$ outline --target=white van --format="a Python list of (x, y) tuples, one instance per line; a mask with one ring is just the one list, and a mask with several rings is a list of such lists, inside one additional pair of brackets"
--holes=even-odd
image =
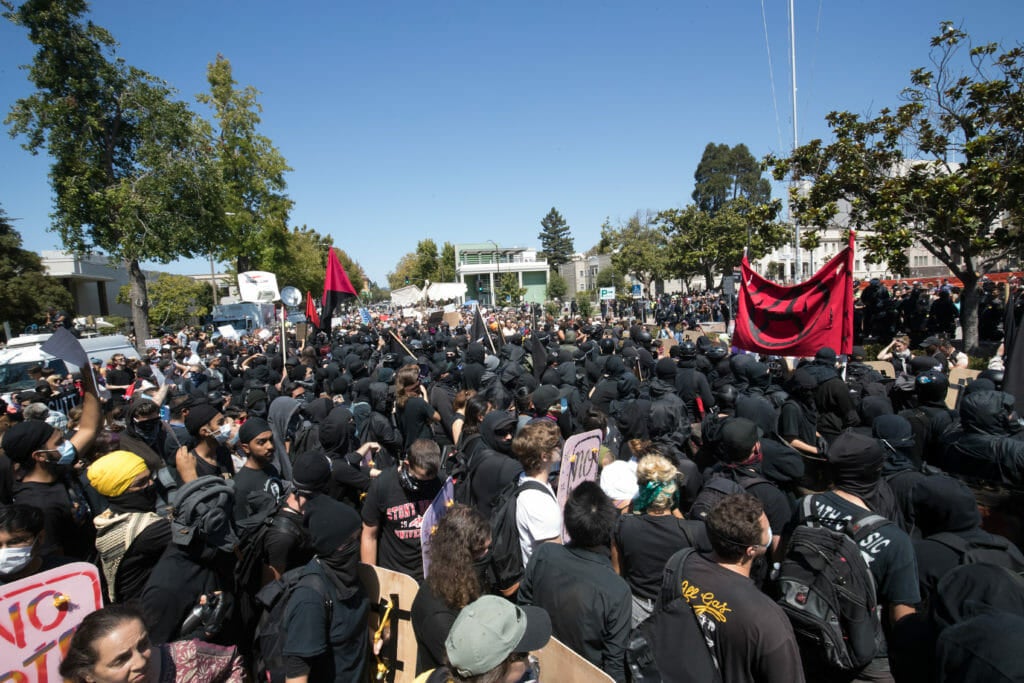
[[(33, 388), (37, 383), (28, 376), (27, 371), (35, 365), (53, 369), (59, 376), (79, 372), (79, 368), (42, 351), (41, 346), (52, 335), (46, 334), (25, 335), (13, 338), (0, 352), (0, 393), (5, 394)], [(106, 363), (113, 355), (122, 354), (129, 358), (140, 358), (139, 354), (124, 335), (107, 335), (79, 339), (89, 358), (97, 358)]]

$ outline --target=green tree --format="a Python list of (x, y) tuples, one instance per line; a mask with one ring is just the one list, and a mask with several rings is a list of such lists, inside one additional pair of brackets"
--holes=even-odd
[(627, 285), (624, 276), (613, 267), (609, 268), (606, 267), (599, 270), (595, 277), (595, 283), (596, 287), (600, 288), (615, 287), (617, 295), (626, 291)]
[(568, 284), (562, 276), (556, 272), (552, 272), (548, 274), (547, 291), (547, 299), (550, 300), (564, 297), (568, 290)]
[[(665, 232), (654, 224), (654, 219), (649, 212), (638, 211), (624, 224), (615, 229), (607, 219), (602, 227), (599, 249), (603, 253), (610, 253), (612, 264), (618, 273), (631, 276), (641, 283), (647, 293), (653, 281), (664, 279), (669, 272), (669, 261), (666, 249), (668, 242)], [(629, 292), (622, 289), (623, 293), (628, 296)]]
[(742, 198), (729, 202), (716, 213), (702, 210), (695, 205), (661, 212), (656, 216), (656, 223), (668, 238), (668, 252), (669, 272), (686, 281), (695, 276), (703, 277), (707, 289), (715, 288), (715, 278), (740, 264), (744, 248), (749, 241), (751, 260), (785, 244), (790, 234), (788, 227), (774, 220), (781, 206), (778, 202), (754, 207)]
[(496, 299), (495, 303), (497, 306), (516, 305), (520, 303), (527, 290), (519, 285), (518, 276), (514, 273), (507, 273), (502, 273), (496, 287)]
[(551, 270), (557, 272), (559, 266), (570, 261), (574, 252), (574, 242), (570, 232), (570, 228), (563, 217), (553, 206), (548, 213), (541, 221), (542, 229), (538, 236), (541, 243), (543, 253), (549, 264)]
[(593, 309), (592, 292), (586, 291), (581, 291), (576, 294), (577, 309), (580, 316), (584, 318), (590, 317), (593, 313)]
[[(314, 229), (304, 225), (300, 227), (294, 227), (285, 235), (285, 246), (272, 262), (268, 263), (268, 271), (276, 274), (280, 286), (290, 285), (318, 296), (322, 293), (329, 249), (333, 244), (333, 238), (328, 235), (323, 235)], [(360, 264), (352, 259), (345, 251), (335, 247), (335, 251), (353, 286), (358, 293), (364, 288), (365, 274)]]
[(231, 261), (238, 272), (264, 268), (263, 256), (269, 256), (274, 245), (281, 246), (293, 203), (286, 195), (285, 173), (292, 170), (269, 138), (257, 132), (261, 119), (262, 108), (257, 99), (259, 92), (252, 85), (237, 89), (230, 61), (222, 55), (217, 55), (216, 60), (208, 65), (207, 76), (211, 91), (197, 96), (197, 100), (211, 108), (216, 126), (212, 133), (214, 152), (225, 186), (225, 206), (230, 238), (214, 246), (217, 258)]
[[(858, 242), (866, 247), (868, 263), (886, 262), (892, 273), (907, 273), (907, 249), (916, 242), (946, 266), (964, 285), (960, 312), (965, 348), (974, 349), (978, 341), (978, 278), (1008, 256), (1021, 254), (1020, 220), (1024, 209), (1024, 116), (1024, 50), (1016, 46), (1000, 54), (996, 43), (973, 46), (968, 35), (947, 22), (931, 41), (931, 68), (914, 69), (897, 110), (883, 109), (873, 119), (846, 112), (831, 112), (826, 118), (834, 139), (830, 144), (816, 139), (795, 150), (789, 158), (768, 158), (776, 179), (800, 180), (800, 190), (790, 192), (794, 213), (813, 239), (823, 228), (848, 226), (858, 231)], [(842, 201), (848, 220), (836, 223)]]
[(394, 271), (388, 273), (387, 277), (390, 289), (397, 289), (416, 283), (417, 272), (419, 260), (416, 252), (409, 252), (402, 256), (396, 264)]
[(31, 324), (44, 322), (47, 311), (51, 308), (61, 309), (70, 314), (72, 299), (70, 292), (59, 284), (57, 280), (46, 275), (40, 258), (36, 253), (23, 249), (21, 237), (4, 211), (0, 206), (0, 322), (7, 322), (16, 333)]
[(454, 244), (446, 241), (443, 245), (441, 252), (437, 277), (439, 282), (455, 282), (457, 275), (456, 253)]
[(767, 203), (770, 199), (770, 185), (768, 180), (763, 177), (763, 166), (750, 152), (745, 144), (738, 144), (731, 148), (725, 144), (708, 143), (694, 174), (695, 188), (691, 197), (699, 209), (713, 215), (736, 199), (744, 198), (754, 205)]
[(191, 112), (186, 104), (173, 99), (174, 91), (161, 80), (114, 57), (115, 42), (109, 32), (87, 20), (85, 0), (40, 0), (16, 6), (9, 0), (3, 0), (3, 17), (28, 30), (30, 42), (39, 47), (27, 72), (36, 92), (14, 102), (7, 119), (12, 137), (25, 136), (24, 147), (34, 154), (44, 150), (52, 159), (49, 176), (55, 197), (51, 229), (58, 233), (67, 249), (78, 254), (98, 248), (126, 266), (131, 283), (132, 316), (139, 344), (149, 336), (147, 287), (140, 260), (166, 262), (208, 252), (208, 245), (223, 242), (225, 231), (225, 210), (219, 169), (209, 152), (208, 127)]
[[(208, 284), (186, 276), (161, 273), (155, 281), (150, 283), (148, 290), (150, 301), (150, 324), (156, 328), (180, 328), (186, 325), (195, 323), (199, 317), (208, 314), (212, 309), (212, 290)], [(123, 297), (127, 294), (125, 286), (118, 298), (123, 301)]]
[(427, 238), (418, 242), (416, 249), (417, 260), (416, 277), (420, 282), (414, 283), (422, 287), (428, 279), (431, 282), (437, 281), (440, 268), (440, 262), (436, 243), (431, 239)]

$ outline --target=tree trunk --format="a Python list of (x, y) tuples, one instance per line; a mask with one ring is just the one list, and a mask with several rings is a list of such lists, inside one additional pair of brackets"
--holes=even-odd
[(131, 292), (131, 305), (136, 347), (143, 355), (146, 351), (144, 341), (150, 337), (150, 330), (148, 317), (149, 305), (146, 279), (137, 259), (131, 259), (125, 263), (128, 269)]
[(251, 268), (251, 258), (247, 255), (239, 255), (236, 260), (236, 272), (239, 273), (248, 272)]
[(960, 322), (962, 330), (964, 352), (970, 355), (976, 354), (978, 342), (978, 310), (980, 298), (977, 288), (979, 277), (972, 272), (958, 274), (963, 284), (960, 301)]
[(714, 273), (709, 269), (705, 269), (704, 275), (706, 287), (706, 291), (714, 290)]

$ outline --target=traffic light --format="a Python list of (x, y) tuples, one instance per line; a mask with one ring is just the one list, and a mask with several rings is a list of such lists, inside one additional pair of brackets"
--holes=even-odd
[(406, 286), (410, 284), (410, 278), (407, 276), (404, 281)]

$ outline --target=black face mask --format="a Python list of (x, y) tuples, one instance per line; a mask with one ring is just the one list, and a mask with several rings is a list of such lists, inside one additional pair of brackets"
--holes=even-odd
[(135, 431), (142, 439), (151, 445), (157, 441), (162, 429), (161, 421), (157, 419), (139, 422), (135, 422)]
[(140, 490), (125, 492), (119, 496), (108, 498), (111, 509), (117, 512), (154, 512), (158, 498), (156, 487), (151, 484)]

